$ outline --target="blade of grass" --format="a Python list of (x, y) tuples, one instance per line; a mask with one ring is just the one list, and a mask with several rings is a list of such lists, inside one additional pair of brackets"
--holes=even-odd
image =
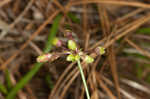
[(53, 89), (53, 84), (51, 80), (51, 77), (48, 73), (45, 78), (47, 84), (50, 89)]
[(150, 32), (150, 28), (141, 28), (136, 31), (138, 33), (144, 34), (148, 34), (149, 36)]
[(1, 92), (6, 95), (8, 92), (6, 88), (3, 84), (0, 83), (0, 92)]
[(147, 81), (150, 85), (150, 76), (149, 74), (146, 78), (146, 83)]
[(48, 34), (48, 39), (46, 43), (46, 45), (44, 49), (44, 53), (47, 53), (51, 50), (52, 46), (53, 37), (54, 39), (58, 30), (58, 27), (62, 16), (60, 13), (55, 19), (53, 24), (49, 35)]
[(80, 19), (79, 18), (78, 19), (76, 15), (70, 12), (69, 11), (67, 15), (72, 21), (73, 22), (79, 24), (80, 23)]
[(139, 79), (142, 78), (143, 71), (140, 65), (138, 64), (140, 63), (136, 63), (136, 70), (137, 76)]
[[(40, 68), (44, 63), (35, 63), (32, 69), (20, 80), (10, 92), (7, 96), (6, 99), (12, 99), (16, 96), (17, 92), (25, 86), (32, 78), (38, 71)], [(55, 37), (58, 30), (59, 23), (61, 19), (62, 15), (61, 14), (57, 16), (54, 20), (54, 22), (50, 31), (50, 34), (48, 36), (48, 42), (47, 40), (46, 45), (44, 49), (44, 53), (47, 53), (51, 50), (52, 46), (52, 41), (54, 37)]]
[(146, 56), (142, 55), (138, 53), (130, 53), (124, 52), (126, 53), (122, 53), (126, 56), (131, 56), (137, 58), (146, 59), (144, 60), (148, 60), (150, 59)]
[(8, 70), (6, 68), (5, 74), (7, 86), (8, 91), (10, 91), (12, 89), (13, 85), (10, 78), (10, 74)]

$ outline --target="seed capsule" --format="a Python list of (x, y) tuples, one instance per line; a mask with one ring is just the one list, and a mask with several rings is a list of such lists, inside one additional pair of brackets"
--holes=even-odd
[(100, 46), (95, 49), (95, 50), (97, 54), (101, 55), (105, 54), (105, 48), (104, 47), (100, 47)]

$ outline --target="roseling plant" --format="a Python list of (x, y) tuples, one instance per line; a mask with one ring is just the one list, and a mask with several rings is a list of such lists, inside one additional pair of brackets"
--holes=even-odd
[[(66, 30), (66, 34), (64, 36), (68, 38), (67, 44), (63, 44), (65, 43), (63, 42), (58, 38), (56, 36), (53, 40), (52, 44), (57, 47), (62, 48), (63, 51), (61, 52), (56, 52), (44, 54), (37, 57), (37, 62), (41, 62), (39, 63), (46, 62), (51, 62), (64, 55), (67, 55), (66, 60), (72, 62), (77, 62), (79, 70), (80, 70), (81, 77), (83, 82), (87, 97), (87, 99), (90, 99), (90, 97), (88, 89), (85, 78), (82, 67), (80, 61), (81, 60), (82, 60), (86, 63), (89, 64), (94, 62), (94, 58), (92, 56), (88, 55), (87, 56), (87, 52), (82, 51), (76, 43), (72, 35), (72, 31), (70, 30)], [(97, 47), (93, 53), (96, 55), (101, 55), (105, 54), (105, 48), (104, 48), (100, 46), (98, 47)]]

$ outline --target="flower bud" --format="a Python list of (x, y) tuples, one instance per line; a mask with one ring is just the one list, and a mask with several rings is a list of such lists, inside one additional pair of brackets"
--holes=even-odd
[(75, 56), (73, 54), (69, 54), (71, 55), (68, 55), (66, 60), (69, 61), (70, 61), (74, 62), (75, 60)]
[(52, 56), (52, 54), (48, 53), (49, 54), (44, 54), (37, 57), (37, 62), (45, 62), (49, 61), (49, 60)]
[(99, 47), (101, 46), (98, 47), (95, 49), (96, 53), (101, 55), (105, 54), (105, 48), (103, 47)]
[(52, 44), (55, 46), (59, 47), (62, 46), (62, 42), (63, 41), (59, 40), (56, 36), (53, 40)]
[(73, 61), (71, 62), (77, 61), (81, 58), (80, 57), (78, 54), (76, 55), (71, 54), (67, 56), (67, 61)]
[(94, 59), (90, 56), (86, 55), (85, 58), (84, 62), (85, 61), (87, 63), (93, 63), (94, 61)]
[(73, 38), (72, 33), (72, 31), (70, 30), (66, 30), (65, 37), (69, 38)]
[(76, 61), (80, 60), (80, 56), (77, 54), (76, 56), (75, 54), (75, 59)]
[(68, 40), (68, 48), (72, 50), (76, 50), (77, 48), (77, 47), (76, 43), (72, 40)]

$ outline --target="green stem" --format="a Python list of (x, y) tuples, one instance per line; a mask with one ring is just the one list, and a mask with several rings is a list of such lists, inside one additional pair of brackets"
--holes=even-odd
[(80, 60), (77, 61), (78, 65), (78, 69), (79, 68), (82, 79), (85, 89), (87, 97), (87, 99), (90, 99), (90, 97), (88, 89), (85, 78), (82, 67), (80, 61)]

